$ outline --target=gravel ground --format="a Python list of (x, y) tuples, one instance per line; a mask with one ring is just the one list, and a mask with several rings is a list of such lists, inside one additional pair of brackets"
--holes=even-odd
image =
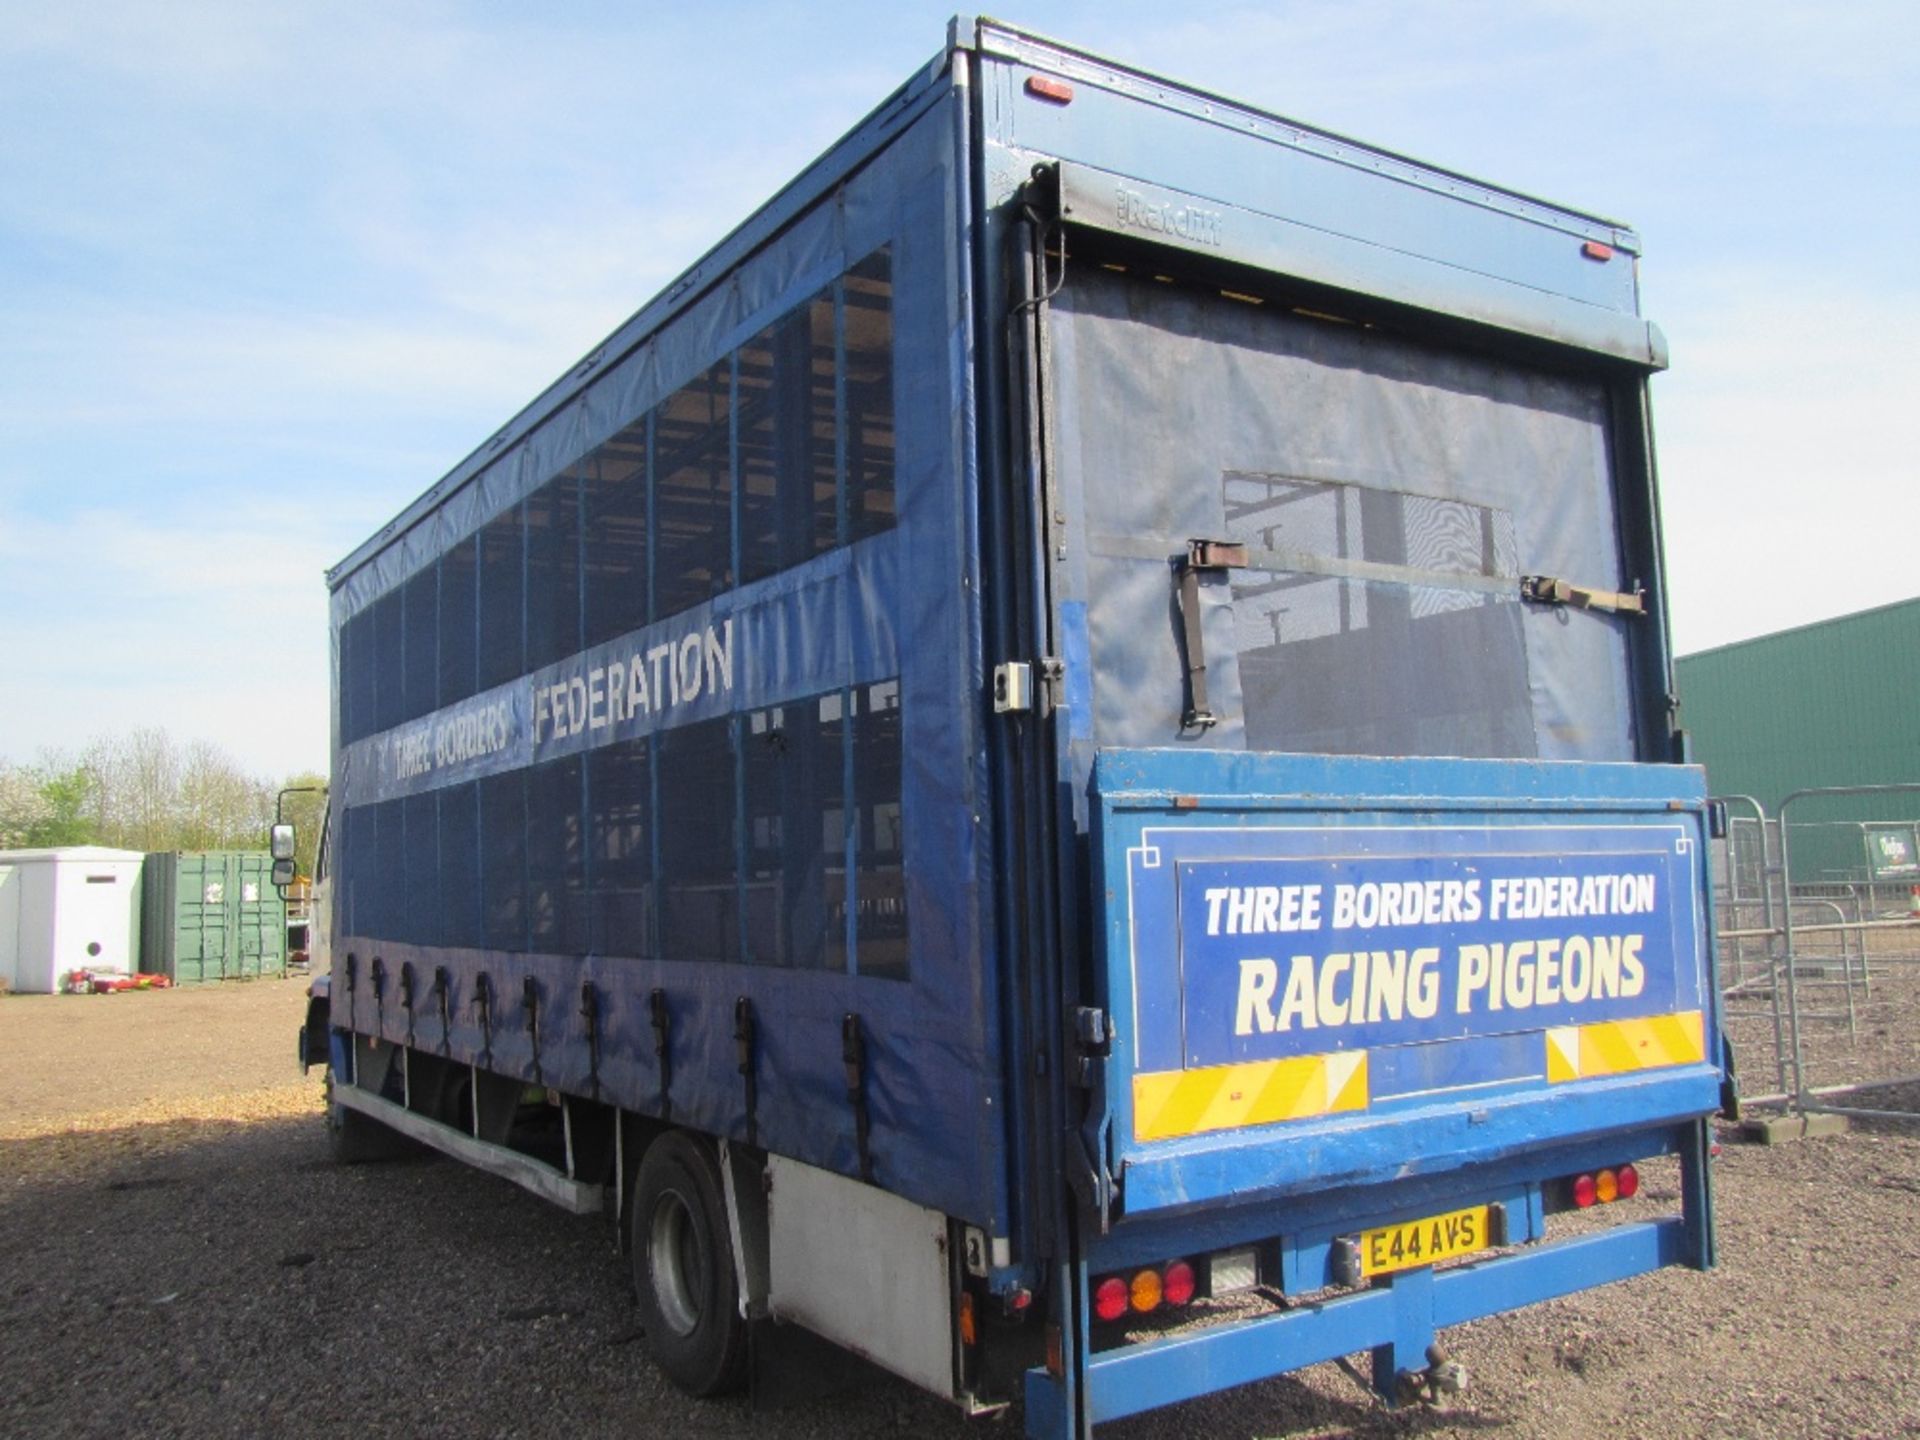
[(291, 1085), (298, 1076), (294, 1037), (304, 1018), (306, 979), (294, 978), (88, 996), (0, 995), (0, 1139), (52, 1123), (65, 1123), (96, 1109), (118, 1112), (117, 1126), (133, 1123), (139, 1110), (202, 1097)]
[[(678, 1434), (780, 1437), (1017, 1435), (1019, 1419), (966, 1423), (944, 1405), (885, 1377), (832, 1398), (756, 1415), (744, 1401), (691, 1402), (669, 1388), (648, 1362), (608, 1227), (554, 1211), (507, 1183), (434, 1159), (341, 1169), (326, 1161), (317, 1080), (299, 1081), (291, 1060), (303, 989), (297, 980), (159, 995), (0, 999), (0, 1436), (164, 1435), (567, 1436)], [(1769, 1150), (1728, 1145), (1717, 1166), (1724, 1267), (1711, 1277), (1671, 1271), (1451, 1332), (1446, 1343), (1473, 1373), (1473, 1388), (1450, 1409), (1384, 1414), (1331, 1365), (1102, 1429), (1105, 1437), (1536, 1436), (1920, 1436), (1920, 1381), (1913, 1366), (1920, 1311), (1920, 1141), (1907, 1132), (1861, 1132)], [(1674, 1174), (1650, 1166), (1642, 1208), (1673, 1198)]]

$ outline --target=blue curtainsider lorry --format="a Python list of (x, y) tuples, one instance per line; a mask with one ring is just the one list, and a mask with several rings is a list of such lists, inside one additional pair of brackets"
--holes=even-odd
[[(651, 1351), (678, 1385), (705, 1394), (740, 1385), (785, 1334), (820, 1335), (978, 1413), (1021, 1402), (1028, 1435), (1048, 1439), (1316, 1362), (1371, 1354), (1370, 1384), (1394, 1404), (1441, 1394), (1463, 1377), (1438, 1340), (1454, 1324), (1672, 1265), (1714, 1264), (1709, 1127), (1729, 1078), (1713, 980), (1705, 789), (1675, 724), (1647, 384), (1666, 351), (1638, 310), (1633, 231), (1227, 101), (987, 20), (956, 19), (939, 54), (841, 141), (329, 576), (335, 669), (328, 905), (332, 973), (315, 987), (301, 1053), (328, 1066), (330, 1130), (345, 1156), (407, 1136), (618, 1224)], [(1638, 1191), (1647, 1161), (1674, 1167), (1661, 1203)]]

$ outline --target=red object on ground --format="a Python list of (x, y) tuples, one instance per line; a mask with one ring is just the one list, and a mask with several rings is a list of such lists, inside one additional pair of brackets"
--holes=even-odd
[(143, 973), (98, 972), (82, 969), (67, 973), (61, 989), (68, 994), (97, 994), (127, 991), (171, 988), (173, 981), (165, 974)]

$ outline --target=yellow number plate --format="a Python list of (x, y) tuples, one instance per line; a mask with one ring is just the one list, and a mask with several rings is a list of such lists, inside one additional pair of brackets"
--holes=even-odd
[(1477, 1206), (1407, 1223), (1362, 1232), (1359, 1238), (1362, 1275), (1370, 1277), (1426, 1265), (1486, 1248), (1489, 1244), (1489, 1207)]

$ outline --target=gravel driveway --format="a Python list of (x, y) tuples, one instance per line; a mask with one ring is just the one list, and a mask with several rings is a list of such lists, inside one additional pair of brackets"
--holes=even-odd
[[(609, 1227), (558, 1213), (506, 1183), (433, 1158), (340, 1170), (326, 1160), (317, 1080), (299, 1080), (292, 1060), (303, 982), (266, 981), (211, 990), (101, 997), (13, 997), (0, 1001), (0, 1436), (518, 1436), (1013, 1437), (1019, 1419), (967, 1423), (942, 1404), (885, 1377), (831, 1398), (755, 1415), (744, 1401), (693, 1403), (664, 1384), (647, 1359)], [(1473, 1373), (1473, 1389), (1450, 1410), (1384, 1414), (1331, 1365), (1102, 1429), (1103, 1437), (1604, 1436), (1920, 1435), (1920, 1141), (1902, 1133), (1859, 1133), (1768, 1150), (1729, 1145), (1717, 1166), (1725, 1265), (1711, 1277), (1672, 1271), (1451, 1332), (1446, 1343)], [(1647, 1192), (1670, 1199), (1673, 1175), (1650, 1167)]]

